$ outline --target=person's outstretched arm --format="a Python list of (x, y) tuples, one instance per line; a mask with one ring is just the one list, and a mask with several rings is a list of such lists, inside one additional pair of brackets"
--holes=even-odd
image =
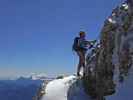
[(92, 40), (94, 41), (86, 41), (86, 45), (90, 47), (88, 48), (92, 48), (94, 44), (95, 44), (97, 40)]

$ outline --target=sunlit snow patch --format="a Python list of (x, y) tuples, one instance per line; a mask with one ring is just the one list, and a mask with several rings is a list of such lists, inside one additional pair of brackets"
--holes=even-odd
[(117, 22), (111, 18), (109, 18), (108, 21), (113, 24), (115, 24)]
[(45, 94), (43, 95), (41, 100), (90, 100), (90, 98), (84, 91), (83, 85), (82, 84), (82, 80), (78, 79), (76, 76), (72, 75), (73, 76), (69, 76), (62, 79), (57, 79), (53, 81), (52, 81), (47, 85), (45, 90)]
[(57, 79), (53, 81), (52, 81), (46, 86), (45, 93), (46, 93), (42, 98), (41, 100), (67, 100), (67, 92), (69, 88), (76, 80), (76, 76), (71, 76), (67, 77), (63, 79)]
[(124, 3), (126, 4), (122, 4), (122, 8), (123, 6), (125, 10), (128, 10), (129, 7), (128, 4)]

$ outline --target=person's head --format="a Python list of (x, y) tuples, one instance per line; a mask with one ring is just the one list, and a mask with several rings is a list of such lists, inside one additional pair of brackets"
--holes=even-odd
[(86, 33), (83, 31), (81, 31), (80, 30), (79, 35), (81, 38), (85, 38), (86, 37)]

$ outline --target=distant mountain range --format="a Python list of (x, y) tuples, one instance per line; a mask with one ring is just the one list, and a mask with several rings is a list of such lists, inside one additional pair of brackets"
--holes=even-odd
[(32, 100), (32, 99), (36, 94), (42, 83), (43, 81), (45, 84), (45, 80), (49, 80), (53, 78), (48, 78), (43, 75), (32, 75), (29, 77), (19, 77), (18, 79), (14, 80), (0, 80), (0, 100)]

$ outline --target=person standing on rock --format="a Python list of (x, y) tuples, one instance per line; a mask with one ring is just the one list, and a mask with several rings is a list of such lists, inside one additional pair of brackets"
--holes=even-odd
[(93, 47), (93, 45), (96, 41), (97, 40), (91, 41), (87, 41), (86, 38), (86, 33), (84, 31), (80, 31), (79, 34), (79, 36), (77, 37), (75, 37), (73, 45), (73, 47), (72, 47), (75, 52), (76, 52), (79, 58), (79, 63), (77, 69), (77, 76), (80, 76), (80, 70), (83, 66), (83, 69), (85, 69), (85, 61), (86, 57), (85, 56), (88, 49), (89, 47), (89, 49)]

